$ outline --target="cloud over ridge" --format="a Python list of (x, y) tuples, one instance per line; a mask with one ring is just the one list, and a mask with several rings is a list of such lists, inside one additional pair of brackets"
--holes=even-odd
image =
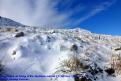
[[(109, 7), (117, 0), (102, 0), (101, 2), (96, 0), (93, 0), (97, 3), (90, 2), (90, 0), (0, 0), (0, 15), (6, 17), (10, 18), (27, 25), (38, 26), (43, 26), (58, 27), (73, 26), (77, 26), (82, 22), (93, 16)], [(90, 3), (87, 3), (88, 2)]]

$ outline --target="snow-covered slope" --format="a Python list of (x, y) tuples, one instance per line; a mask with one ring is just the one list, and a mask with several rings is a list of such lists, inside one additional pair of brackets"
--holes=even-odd
[(22, 24), (12, 20), (8, 18), (2, 17), (0, 15), (0, 26), (17, 26), (15, 27), (20, 26), (24, 26), (26, 25), (22, 25)]
[[(92, 33), (86, 30), (80, 29), (79, 28), (75, 29), (49, 29), (45, 28), (29, 27), (18, 27), (6, 28), (6, 27), (0, 29), (0, 54), (1, 66), (3, 66), (4, 65), (2, 74), (16, 75), (15, 79), (18, 75), (22, 75), (18, 77), (21, 78), (23, 74), (24, 79), (26, 78), (30, 80), (20, 80), (21, 81), (121, 81), (121, 55), (120, 57), (121, 51), (121, 37), (118, 36), (102, 35)], [(10, 81), (16, 81), (14, 80), (7, 80)], [(26, 77), (30, 75), (32, 76), (30, 77)], [(50, 77), (48, 75), (54, 75)], [(73, 78), (72, 75), (76, 75)], [(47, 77), (41, 77), (43, 76), (41, 75), (45, 76)], [(60, 76), (63, 75), (64, 77)], [(53, 76), (56, 75), (56, 77)]]

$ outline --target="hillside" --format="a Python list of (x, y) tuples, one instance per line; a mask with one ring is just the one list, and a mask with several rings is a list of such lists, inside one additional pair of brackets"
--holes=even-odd
[[(11, 75), (12, 79), (13, 78), (17, 81), (18, 79), (17, 75), (22, 79), (27, 79), (25, 80), (18, 80), (20, 81), (121, 81), (121, 37), (119, 36), (103, 35), (92, 33), (89, 31), (82, 29), (78, 28), (74, 29), (51, 29), (47, 28), (31, 27), (22, 27), (18, 26), (20, 27), (0, 27), (0, 63), (1, 61), (0, 68), (0, 76)], [(4, 81), (15, 81), (15, 80), (1, 80)], [(11, 79), (9, 76), (8, 79)]]
[(20, 26), (24, 26), (26, 25), (22, 25), (22, 24), (12, 20), (8, 18), (2, 17), (0, 15), (0, 26), (17, 26), (15, 27)]

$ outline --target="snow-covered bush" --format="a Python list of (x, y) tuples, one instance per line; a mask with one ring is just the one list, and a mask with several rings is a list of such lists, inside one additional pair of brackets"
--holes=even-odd
[(115, 48), (115, 51), (121, 50), (121, 47), (117, 48)]
[(121, 74), (121, 56), (119, 55), (112, 55), (111, 60), (111, 67), (115, 69), (116, 74)]
[(0, 61), (0, 74), (1, 76), (4, 72), (4, 67), (1, 63)]
[(82, 70), (90, 68), (89, 67), (89, 66), (84, 64), (79, 61), (81, 60), (74, 56), (72, 57), (68, 60), (64, 62), (66, 67), (67, 67), (71, 70), (70, 71), (76, 74), (80, 73)]
[[(66, 73), (64, 74), (69, 73), (76, 73), (74, 74), (80, 73), (81, 69), (83, 69), (87, 66), (85, 66), (79, 61), (81, 60), (76, 57), (74, 56), (69, 59), (66, 59), (62, 61), (61, 61), (59, 65), (60, 65), (59, 68), (59, 70), (57, 70), (57, 74), (58, 72), (62, 73)], [(60, 70), (60, 68), (61, 68), (61, 69)]]
[(0, 81), (7, 81), (3, 79), (4, 80), (1, 80), (3, 75), (5, 75), (5, 68), (3, 64), (1, 62), (0, 60)]
[(103, 69), (102, 69), (95, 63), (90, 64), (92, 65), (88, 65), (83, 62), (80, 61), (82, 60), (77, 57), (73, 56), (72, 57), (66, 60), (62, 60), (64, 61), (60, 62), (60, 66), (59, 69), (54, 73), (72, 74), (74, 77), (74, 81), (95, 81), (97, 78), (98, 80), (97, 75), (102, 75), (103, 73)]
[(3, 72), (3, 67), (0, 63), (0, 76)]

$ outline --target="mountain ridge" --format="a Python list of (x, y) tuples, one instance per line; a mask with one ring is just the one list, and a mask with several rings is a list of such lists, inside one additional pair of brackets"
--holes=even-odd
[(17, 26), (15, 27), (19, 26), (23, 26), (22, 27), (26, 25), (24, 25), (11, 19), (4, 17), (0, 16), (0, 26)]

